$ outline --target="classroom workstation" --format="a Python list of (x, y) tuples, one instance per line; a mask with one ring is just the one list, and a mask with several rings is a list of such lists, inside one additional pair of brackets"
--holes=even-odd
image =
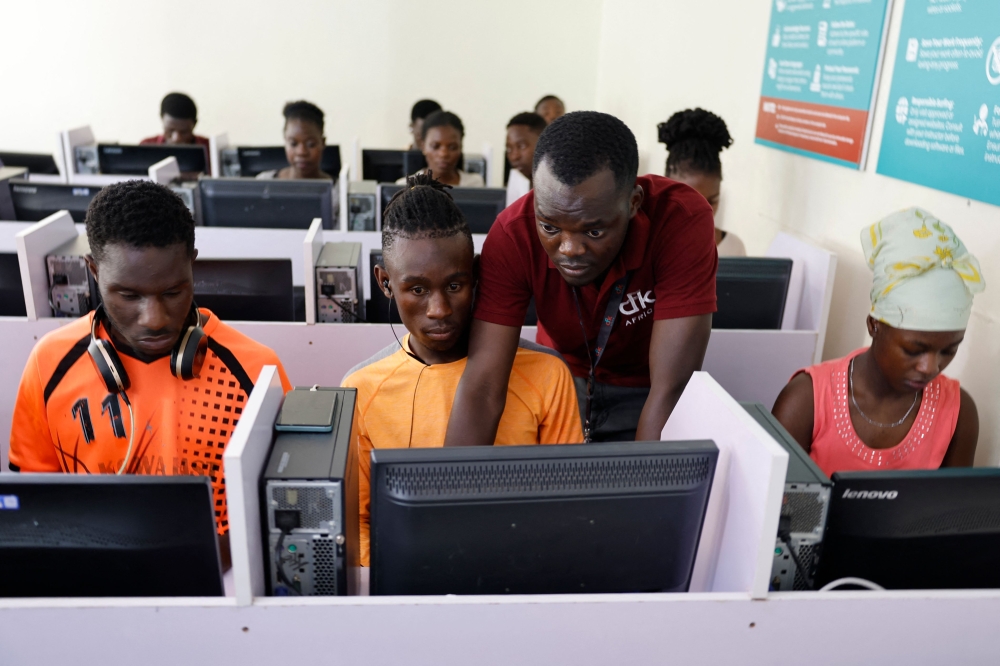
[[(998, 81), (997, 16), (988, 0), (682, 2), (665, 0), (440, 3), (433, 11), (399, 2), (296, 7), (297, 30), (266, 0), (236, 12), (203, 12), (182, 31), (140, 6), (125, 16), (87, 0), (73, 7), (9, 6), (6, 49), (30, 55), (31, 66), (6, 68), (0, 129), (0, 663), (103, 663), (109, 658), (149, 664), (314, 661), (438, 664), (770, 663), (797, 658), (822, 663), (996, 663), (993, 623), (1000, 608), (1000, 415), (995, 414), (998, 312), (990, 267), (997, 264)], [(240, 44), (271, 44), (255, 60), (242, 48), (218, 49), (220, 24)], [(427, 51), (443, 24), (449, 26), (445, 69)], [(114, 49), (78, 48), (83, 33)]]

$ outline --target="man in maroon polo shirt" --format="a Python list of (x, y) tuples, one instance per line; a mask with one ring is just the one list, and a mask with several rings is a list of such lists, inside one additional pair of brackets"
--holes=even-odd
[(166, 95), (161, 102), (161, 119), (163, 126), (163, 134), (143, 139), (139, 145), (162, 145), (191, 144), (204, 146), (207, 157), (206, 168), (210, 173), (209, 139), (195, 134), (194, 129), (197, 122), (197, 108), (192, 98), (182, 93), (174, 92)]
[(574, 375), (586, 433), (594, 441), (656, 440), (692, 373), (701, 367), (711, 330), (712, 313), (716, 310), (715, 278), (717, 263), (712, 210), (703, 197), (685, 185), (652, 174), (637, 178), (638, 152), (634, 135), (617, 117), (595, 112), (576, 112), (553, 121), (539, 137), (534, 158), (534, 190), (500, 214), (484, 243), (467, 367), (458, 388), (444, 445), (491, 445), (505, 405), (506, 390), (521, 327), (530, 299), (534, 296), (539, 322), (538, 341), (562, 352)]

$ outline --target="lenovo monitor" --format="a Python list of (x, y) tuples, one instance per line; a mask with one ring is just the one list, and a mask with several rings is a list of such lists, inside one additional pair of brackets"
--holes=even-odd
[(9, 183), (16, 219), (20, 221), (39, 221), (60, 210), (67, 210), (75, 222), (80, 223), (84, 222), (90, 203), (101, 187), (65, 184), (45, 184), (12, 179)]
[(207, 151), (204, 146), (188, 144), (119, 145), (115, 144), (99, 144), (97, 149), (99, 169), (101, 174), (133, 175), (147, 176), (150, 167), (168, 157), (176, 157), (179, 170), (182, 174), (192, 174), (209, 173)]
[(10, 152), (0, 151), (0, 166), (15, 167), (23, 167), (28, 169), (29, 174), (59, 175), (57, 163), (51, 154), (42, 154)]
[[(484, 234), (488, 233), (493, 223), (506, 206), (506, 190), (502, 188), (488, 188), (457, 187), (447, 190), (464, 216), (473, 234)], [(377, 215), (380, 222), (384, 211), (394, 195), (404, 187), (403, 185), (389, 184), (381, 184), (379, 188), (378, 208)]]
[(0, 597), (222, 596), (223, 586), (211, 486), (209, 477), (65, 474), (0, 474)]
[(15, 316), (22, 317), (27, 315), (18, 257), (17, 253), (0, 253), (0, 316)]
[(793, 263), (791, 259), (755, 257), (721, 257), (716, 278), (717, 296), (717, 311), (713, 317), (713, 329), (760, 329), (781, 330), (782, 323), (791, 276)]
[[(284, 146), (270, 146), (266, 147), (237, 147), (237, 154), (240, 167), (240, 176), (246, 178), (252, 178), (265, 171), (279, 170), (290, 165), (286, 156), (286, 150)], [(320, 169), (334, 179), (339, 178), (341, 167), (341, 158), (338, 144), (325, 147), (322, 154)]]
[(619, 593), (632, 592), (682, 592), (688, 589), (718, 454), (713, 441), (690, 442), (633, 442), (579, 445), (468, 447), (413, 449), (375, 449), (371, 455), (371, 595)]
[(207, 308), (224, 321), (295, 321), (295, 308), (291, 259), (197, 259), (194, 264), (194, 298), (199, 307)]
[(1000, 468), (949, 468), (936, 470), (869, 472), (839, 472), (834, 474), (830, 505), (815, 584), (817, 588), (846, 577), (860, 578), (888, 589), (933, 589), (1000, 588), (1000, 569), (997, 565), (997, 554), (1000, 550)]
[(322, 218), (324, 229), (333, 229), (333, 183), (325, 180), (290, 180), (274, 179), (260, 180), (240, 178), (201, 179), (198, 184), (199, 191), (200, 221), (205, 226), (267, 228), (308, 229), (314, 218)]

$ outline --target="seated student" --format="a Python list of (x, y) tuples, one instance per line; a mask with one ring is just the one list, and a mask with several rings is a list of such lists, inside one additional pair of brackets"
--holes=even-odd
[(210, 143), (208, 138), (196, 135), (194, 131), (197, 121), (197, 108), (192, 98), (185, 94), (175, 92), (168, 94), (162, 99), (160, 109), (163, 133), (159, 135), (143, 139), (139, 145), (171, 145), (188, 144), (204, 146), (206, 153), (206, 172), (211, 172), (211, 157), (209, 149)]
[(975, 403), (957, 381), (940, 374), (953, 359), (963, 339), (971, 311), (973, 295), (986, 287), (979, 265), (950, 227), (925, 211), (913, 208), (893, 214), (860, 233), (867, 261), (874, 274), (871, 312), (866, 323), (873, 342), (869, 348), (799, 371), (780, 394), (772, 412), (827, 475), (842, 471), (932, 469), (973, 465), (980, 425)]
[(335, 180), (340, 174), (327, 174), (321, 170), (323, 152), (326, 146), (324, 132), (324, 113), (318, 106), (306, 101), (288, 102), (282, 111), (285, 119), (284, 138), (286, 155), (289, 165), (281, 169), (262, 172), (257, 175), (257, 179), (320, 179)]
[(554, 95), (546, 95), (537, 102), (534, 111), (545, 119), (546, 123), (550, 123), (554, 120), (566, 114), (566, 109), (562, 100)]
[[(17, 393), (10, 438), (10, 466), (13, 471), (100, 474), (195, 475), (211, 477), (218, 534), (227, 535), (228, 525), (222, 456), (263, 365), (276, 365), (285, 391), (291, 388), (276, 353), (221, 322), (212, 312), (194, 306), (192, 267), (197, 254), (193, 218), (181, 199), (167, 188), (148, 181), (133, 180), (105, 186), (92, 201), (85, 220), (91, 253), (86, 259), (103, 304), (95, 311), (43, 336), (31, 352)], [(123, 390), (105, 376), (109, 364), (115, 368)]]
[(423, 150), (423, 124), (427, 116), (434, 112), (442, 110), (441, 105), (434, 100), (426, 99), (422, 99), (415, 103), (411, 110), (411, 121), (409, 127), (412, 138), (412, 142), (408, 149), (411, 150)]
[[(468, 173), (458, 168), (462, 157), (464, 133), (464, 127), (461, 120), (456, 114), (445, 111), (436, 111), (425, 118), (423, 126), (423, 153), (429, 169), (434, 173), (437, 180), (446, 185), (461, 187), (485, 187), (482, 175), (475, 173)], [(406, 184), (408, 178), (404, 177), (396, 181), (397, 184)]]
[(514, 116), (507, 125), (506, 152), (507, 159), (512, 167), (508, 179), (506, 205), (510, 205), (530, 191), (535, 148), (538, 138), (547, 125), (544, 119), (536, 113), (524, 112)]
[[(733, 141), (724, 122), (719, 116), (699, 108), (676, 113), (667, 121), (658, 125), (659, 141), (667, 145), (668, 155), (665, 173), (667, 177), (690, 186), (707, 199), (712, 207), (713, 215), (718, 213), (722, 175), (720, 156), (722, 150), (731, 146)], [(742, 241), (734, 234), (715, 228), (715, 234), (718, 256), (746, 256), (746, 250)]]
[[(370, 451), (375, 448), (442, 447), (456, 388), (465, 367), (476, 280), (476, 269), (471, 232), (460, 210), (440, 183), (428, 173), (408, 178), (408, 187), (398, 192), (386, 208), (382, 227), (384, 265), (373, 269), (387, 297), (394, 300), (409, 334), (351, 371), (342, 384), (358, 389), (356, 424), (359, 434), (361, 543), (361, 562), (367, 567), (369, 557)], [(507, 387), (508, 400), (494, 443), (498, 445), (580, 443), (584, 441), (572, 378), (564, 361), (552, 350), (521, 340)]]

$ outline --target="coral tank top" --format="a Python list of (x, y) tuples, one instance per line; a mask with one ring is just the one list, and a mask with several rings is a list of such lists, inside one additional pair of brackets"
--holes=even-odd
[(810, 456), (828, 476), (838, 471), (858, 471), (936, 469), (940, 467), (956, 429), (960, 406), (960, 383), (941, 374), (925, 388), (917, 416), (905, 438), (896, 446), (884, 449), (871, 448), (861, 441), (854, 428), (850, 415), (848, 378), (850, 359), (864, 352), (864, 348), (855, 351), (843, 358), (830, 361), (801, 370), (812, 378), (814, 397), (814, 423)]

